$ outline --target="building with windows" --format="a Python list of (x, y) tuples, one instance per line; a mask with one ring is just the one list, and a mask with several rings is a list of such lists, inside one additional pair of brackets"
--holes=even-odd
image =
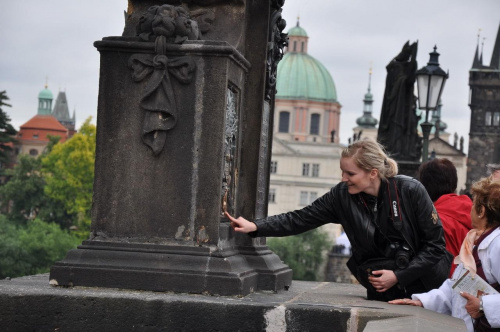
[[(268, 214), (271, 215), (302, 208), (324, 194), (341, 180), (341, 172), (339, 166), (340, 156), (343, 146), (339, 144), (339, 132), (341, 105), (338, 101), (335, 85), (331, 75), (323, 64), (308, 54), (308, 37), (306, 31), (298, 24), (288, 31), (289, 45), (278, 66), (277, 77), (277, 92), (275, 100), (274, 126), (269, 197)], [(333, 237), (341, 234), (335, 225), (324, 225), (334, 231), (329, 232)]]
[[(52, 115), (52, 109), (53, 95), (46, 84), (45, 87), (38, 95), (38, 110), (36, 115), (21, 126), (16, 136), (15, 153), (16, 157), (21, 154), (28, 154), (35, 157), (43, 153), (49, 142), (49, 136), (60, 136), (60, 142), (64, 142), (71, 137), (70, 132), (67, 127), (60, 123), (56, 117)], [(61, 103), (62, 98), (58, 97), (56, 104)], [(61, 109), (62, 105), (54, 108)], [(73, 124), (73, 130), (71, 134), (74, 133), (74, 121)], [(67, 100), (64, 93), (64, 101)]]
[(469, 97), (469, 105), (471, 113), (467, 167), (467, 180), (466, 184), (467, 188), (475, 181), (486, 175), (486, 165), (492, 163), (500, 163), (500, 26), (493, 50), (490, 65), (488, 66), (483, 65), (483, 56), (479, 52), (479, 40), (476, 50), (472, 66), (469, 72), (469, 84), (470, 88)]

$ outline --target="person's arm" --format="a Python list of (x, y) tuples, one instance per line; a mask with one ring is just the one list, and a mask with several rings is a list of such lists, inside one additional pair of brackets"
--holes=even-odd
[(423, 307), (430, 310), (444, 314), (451, 315), (452, 311), (452, 293), (453, 291), (451, 287), (453, 282), (448, 278), (438, 289), (434, 289), (426, 293), (416, 294), (412, 295), (412, 300), (417, 300), (421, 302)]
[(492, 328), (500, 328), (500, 294), (495, 294), (493, 295), (486, 295), (482, 297), (484, 314)]
[[(414, 225), (416, 226), (415, 232), (418, 232), (418, 236), (420, 240), (420, 248), (415, 254), (408, 267), (402, 270), (395, 271), (395, 274), (400, 284), (404, 286), (409, 284), (418, 279), (423, 275), (427, 273), (432, 273), (434, 267), (447, 253), (445, 248), (444, 231), (434, 206), (424, 187), (420, 183), (415, 180), (415, 185), (410, 187), (405, 187), (407, 191), (400, 194), (405, 197), (403, 203), (403, 207), (409, 216), (413, 214), (415, 221)], [(412, 234), (405, 234), (409, 237)]]
[(311, 204), (302, 209), (265, 218), (249, 221), (242, 217), (234, 218), (226, 214), (231, 222), (233, 229), (238, 232), (248, 233), (253, 237), (273, 236), (276, 237), (299, 234), (330, 222), (338, 222), (337, 214), (335, 210), (336, 193), (334, 192), (339, 188), (334, 187), (327, 193), (316, 200)]
[[(490, 324), (492, 328), (500, 328), (500, 294), (496, 294), (492, 295), (486, 295), (482, 297), (483, 303), (483, 308), (484, 314)], [(491, 242), (488, 248), (487, 254), (487, 258), (489, 265), (491, 268), (491, 276), (493, 280), (487, 280), (493, 282), (500, 282), (500, 263), (498, 259), (500, 256), (500, 234)]]

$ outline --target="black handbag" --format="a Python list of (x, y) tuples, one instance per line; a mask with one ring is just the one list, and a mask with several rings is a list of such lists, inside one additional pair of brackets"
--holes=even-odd
[(346, 263), (351, 272), (356, 278), (360, 284), (364, 286), (367, 290), (367, 300), (374, 300), (382, 301), (386, 302), (395, 299), (407, 297), (405, 290), (400, 288), (399, 284), (396, 285), (384, 292), (378, 292), (368, 280), (369, 275), (374, 271), (381, 270), (390, 270), (394, 271), (397, 270), (396, 264), (394, 258), (374, 258), (366, 260), (358, 266), (352, 256), (351, 259)]

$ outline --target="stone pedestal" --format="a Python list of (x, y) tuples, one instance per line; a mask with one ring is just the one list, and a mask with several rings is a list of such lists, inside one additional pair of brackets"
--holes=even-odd
[(404, 175), (406, 175), (412, 177), (417, 178), (418, 174), (418, 167), (419, 169), (421, 163), (417, 161), (418, 162), (412, 161), (402, 161), (396, 160), (398, 164), (399, 172), (397, 173)]
[[(192, 32), (180, 36), (143, 34), (138, 30), (139, 36), (108, 37), (94, 44), (101, 54), (101, 64), (97, 126), (97, 142), (91, 237), (50, 269), (50, 284), (66, 286), (89, 286), (228, 295), (245, 295), (258, 289), (275, 290), (286, 288), (291, 284), (292, 271), (272, 252), (265, 245), (265, 240), (252, 240), (246, 235), (235, 235), (223, 214), (223, 210), (252, 219), (268, 207), (258, 194), (267, 189), (265, 167), (269, 162), (268, 144), (269, 120), (273, 116), (265, 97), (264, 68), (266, 49), (260, 55), (261, 65), (253, 55), (250, 61), (234, 46), (225, 41), (192, 39)], [(162, 6), (155, 17), (163, 17), (178, 7)], [(241, 3), (235, 15), (245, 17), (245, 2)], [(265, 48), (268, 33), (256, 40)], [(180, 8), (174, 22), (186, 12), (185, 8)], [(153, 32), (164, 31), (158, 28), (152, 19)], [(149, 22), (147, 17), (140, 21), (143, 27)], [(266, 31), (269, 25), (269, 16), (265, 15)], [(257, 4), (247, 4), (246, 12)], [(242, 41), (256, 39), (251, 34)], [(255, 161), (257, 166), (245, 164)], [(267, 13), (272, 11), (267, 2)], [(238, 26), (235, 31), (246, 31)], [(248, 82), (253, 77), (257, 82)]]

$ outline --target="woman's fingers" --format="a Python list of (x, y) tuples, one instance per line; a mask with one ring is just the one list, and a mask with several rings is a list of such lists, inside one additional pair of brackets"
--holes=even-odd
[(227, 211), (224, 211), (224, 215), (232, 222), (236, 221), (236, 219), (230, 215)]
[(420, 300), (413, 300), (406, 298), (404, 299), (397, 299), (390, 301), (387, 302), (391, 304), (406, 305), (418, 306), (422, 307), (423, 306)]

